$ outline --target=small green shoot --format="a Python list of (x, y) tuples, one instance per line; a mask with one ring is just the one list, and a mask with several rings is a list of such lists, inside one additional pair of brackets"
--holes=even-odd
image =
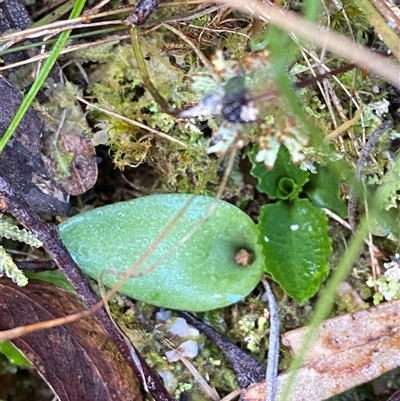
[[(309, 178), (310, 173), (293, 164), (290, 160), (289, 150), (281, 146), (274, 168), (269, 171), (264, 164), (253, 162), (258, 149), (254, 148), (250, 155), (253, 166), (251, 173), (259, 180), (258, 189), (268, 194), (271, 199), (278, 199), (277, 203), (262, 206), (258, 227), (258, 234), (259, 242), (262, 246), (265, 260), (265, 270), (279, 283), (283, 290), (301, 304), (305, 302), (316, 293), (320, 285), (326, 278), (328, 274), (328, 259), (331, 249), (331, 243), (328, 233), (328, 222), (325, 214), (307, 199), (298, 199)], [(314, 188), (314, 194), (319, 192)]]

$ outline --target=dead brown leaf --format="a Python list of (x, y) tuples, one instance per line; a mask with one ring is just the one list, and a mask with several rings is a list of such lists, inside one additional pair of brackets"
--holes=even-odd
[[(24, 353), (61, 401), (89, 400), (104, 401), (141, 401), (141, 396), (138, 382), (132, 371), (124, 361), (119, 358), (116, 350), (92, 316), (69, 324), (37, 332), (32, 332), (11, 342)], [(18, 287), (7, 279), (0, 279), (0, 330), (6, 330), (15, 327), (47, 320), (82, 311), (82, 305), (76, 296), (59, 288), (43, 282), (31, 280), (26, 287)]]
[(71, 134), (64, 134), (60, 136), (61, 147), (64, 154), (73, 153), (73, 159), (70, 166), (70, 176), (60, 180), (60, 183), (64, 190), (70, 194), (76, 196), (84, 193), (88, 190), (93, 187), (96, 182), (98, 173), (95, 153), (94, 148), (88, 138)]
[[(371, 308), (327, 320), (320, 327), (316, 338), (307, 357), (298, 373), (297, 380), (290, 393), (290, 401), (317, 401), (324, 400), (359, 385), (369, 381), (400, 365), (400, 301), (393, 301)], [(293, 354), (297, 354), (308, 328), (304, 327), (283, 334), (283, 343), (290, 348)], [(242, 396), (242, 401), (265, 401), (265, 382), (251, 386), (245, 390)], [(281, 393), (287, 381), (288, 374), (283, 374), (278, 377), (278, 394)]]

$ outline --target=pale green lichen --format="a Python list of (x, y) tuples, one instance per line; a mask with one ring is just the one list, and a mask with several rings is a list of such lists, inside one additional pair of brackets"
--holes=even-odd
[(17, 225), (8, 222), (4, 220), (0, 219), (0, 237), (3, 237), (17, 241), (22, 242), (34, 247), (42, 247), (42, 242), (35, 236), (29, 232), (25, 229), (20, 229)]
[[(42, 246), (42, 242), (36, 237), (25, 229), (19, 229), (18, 226), (2, 219), (0, 219), (0, 237), (3, 237), (17, 241), (23, 242), (29, 245), (34, 247), (38, 247)], [(22, 271), (18, 269), (11, 257), (0, 244), (0, 275), (4, 274), (8, 277), (12, 279), (17, 285), (21, 286), (25, 286), (28, 282), (28, 280)]]
[(4, 248), (0, 245), (0, 276), (4, 274), (19, 286), (25, 286), (28, 282), (28, 280), (22, 271), (18, 269), (16, 265), (13, 261), (10, 255), (6, 252)]

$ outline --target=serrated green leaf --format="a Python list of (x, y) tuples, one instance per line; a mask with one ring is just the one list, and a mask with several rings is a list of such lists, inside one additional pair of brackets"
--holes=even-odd
[[(257, 243), (257, 229), (253, 221), (239, 209), (223, 201), (219, 201), (210, 217), (184, 245), (169, 258), (163, 261), (151, 272), (141, 277), (128, 279), (120, 291), (143, 302), (174, 309), (200, 311), (222, 307), (237, 302), (247, 295), (259, 281), (263, 272), (263, 258), (260, 247)], [(104, 270), (127, 271), (160, 234), (173, 217), (185, 206), (191, 195), (155, 195), (102, 207), (72, 218), (60, 225), (60, 236), (82, 271), (96, 280)], [(213, 202), (213, 198), (198, 196), (166, 237), (141, 267), (141, 271), (167, 253), (202, 217)], [(245, 249), (255, 255), (255, 261), (249, 266), (245, 267), (235, 262), (235, 256), (240, 249)], [(103, 277), (104, 283), (111, 288), (119, 279), (118, 274), (107, 273)]]
[(319, 165), (316, 174), (310, 174), (309, 180), (305, 186), (304, 191), (314, 205), (320, 208), (326, 208), (336, 213), (343, 218), (347, 218), (347, 207), (345, 203), (341, 198), (340, 185), (340, 178), (336, 169)]
[(293, 164), (288, 150), (282, 146), (279, 151), (278, 156), (273, 169), (269, 171), (262, 162), (259, 163), (255, 162), (255, 156), (257, 153), (257, 149), (255, 146), (249, 156), (252, 164), (251, 174), (258, 179), (258, 183), (257, 188), (262, 192), (266, 192), (271, 199), (280, 199), (289, 200), (296, 199), (307, 181), (309, 173), (301, 169), (300, 167)]
[(265, 259), (265, 271), (271, 274), (275, 281), (279, 283), (283, 290), (298, 302), (302, 304), (316, 293), (320, 285), (328, 275), (328, 259), (331, 248), (331, 242), (328, 236), (328, 227), (326, 215), (319, 209), (315, 207), (306, 199), (298, 199), (292, 202), (285, 202), (279, 201), (275, 204), (264, 205), (261, 209), (258, 227), (259, 233), (259, 242), (262, 246)]

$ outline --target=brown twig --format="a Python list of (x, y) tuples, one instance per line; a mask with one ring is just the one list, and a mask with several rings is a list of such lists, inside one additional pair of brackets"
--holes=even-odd
[[(84, 302), (90, 308), (94, 307), (99, 303), (99, 298), (91, 287), (88, 280), (82, 273), (72, 258), (59, 237), (58, 232), (56, 227), (47, 223), (43, 222), (40, 218), (22, 198), (15, 192), (11, 186), (0, 174), (0, 209), (14, 216), (21, 224), (32, 232), (43, 244), (46, 251), (50, 255)], [(144, 372), (145, 383), (142, 383), (148, 388), (151, 395), (158, 401), (174, 401), (173, 397), (168, 393), (158, 376), (154, 373), (143, 358), (135, 351), (140, 361), (141, 367), (137, 366), (131, 354), (130, 348), (109, 317), (104, 307), (97, 309), (94, 314), (98, 322), (103, 329), (116, 346), (118, 350), (138, 377), (141, 378), (141, 371)]]
[(19, 269), (25, 271), (35, 272), (48, 271), (54, 270), (58, 269), (57, 265), (52, 261), (14, 261)]

